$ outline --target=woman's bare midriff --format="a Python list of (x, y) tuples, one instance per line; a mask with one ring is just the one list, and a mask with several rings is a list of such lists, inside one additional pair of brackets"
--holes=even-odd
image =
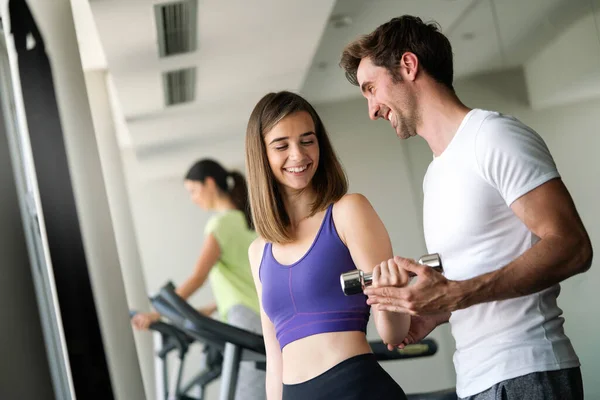
[(336, 332), (313, 335), (290, 343), (283, 348), (282, 355), (282, 361), (283, 367), (282, 378), (283, 384), (296, 384), (304, 382), (318, 376), (346, 359), (359, 355), (372, 352), (364, 333), (357, 331), (352, 332)]

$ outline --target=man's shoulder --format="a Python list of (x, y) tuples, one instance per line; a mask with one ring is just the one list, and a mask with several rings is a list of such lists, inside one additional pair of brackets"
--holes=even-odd
[(495, 150), (501, 150), (510, 151), (521, 148), (525, 145), (527, 147), (530, 143), (541, 144), (543, 140), (537, 132), (514, 116), (492, 111), (482, 111), (480, 118), (480, 123), (474, 135), (476, 153), (478, 153)]
[(495, 111), (479, 110), (479, 114), (478, 119), (481, 121), (479, 130), (480, 134), (482, 133), (490, 135), (505, 134), (508, 132), (527, 133), (533, 132), (533, 130), (528, 126), (516, 117), (510, 114), (505, 114), (501, 112)]

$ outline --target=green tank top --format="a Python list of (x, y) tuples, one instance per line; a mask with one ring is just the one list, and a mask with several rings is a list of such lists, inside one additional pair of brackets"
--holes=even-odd
[(205, 228), (205, 236), (212, 234), (219, 244), (220, 250), (220, 258), (211, 270), (209, 276), (212, 290), (221, 320), (226, 322), (228, 312), (234, 305), (241, 304), (253, 310), (258, 314), (260, 313), (258, 298), (248, 257), (248, 250), (250, 245), (257, 237), (256, 233), (248, 228), (243, 212), (236, 210), (232, 210), (218, 213), (210, 219)]

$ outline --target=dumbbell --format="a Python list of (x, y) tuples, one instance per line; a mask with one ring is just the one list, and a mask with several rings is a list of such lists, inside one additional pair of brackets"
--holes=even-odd
[[(364, 288), (370, 286), (372, 283), (372, 273), (366, 273), (361, 270), (357, 269), (355, 270), (349, 271), (340, 275), (340, 281), (342, 289), (345, 295), (355, 295), (363, 292)], [(428, 266), (441, 273), (443, 272), (442, 262), (439, 254), (435, 253), (422, 256), (418, 261), (419, 264)], [(414, 277), (415, 273), (409, 272), (409, 277)]]

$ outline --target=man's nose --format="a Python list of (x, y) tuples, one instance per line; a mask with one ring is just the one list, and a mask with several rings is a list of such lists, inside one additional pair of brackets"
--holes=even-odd
[(378, 104), (371, 100), (369, 100), (369, 115), (370, 119), (375, 120), (376, 120), (381, 117), (381, 108)]

